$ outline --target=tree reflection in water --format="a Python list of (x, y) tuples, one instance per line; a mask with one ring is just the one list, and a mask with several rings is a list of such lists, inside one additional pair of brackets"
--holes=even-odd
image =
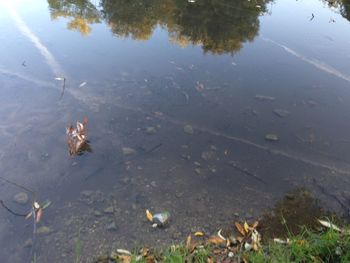
[(216, 54), (229, 53), (233, 54), (241, 49), (243, 43), (254, 39), (259, 30), (259, 16), (267, 12), (267, 4), (272, 0), (259, 0), (255, 1), (237, 0), (233, 2), (229, 0), (204, 0), (192, 3), (181, 0), (137, 0), (133, 1), (123, 0), (101, 0), (97, 5), (85, 0), (48, 0), (52, 18), (65, 17), (73, 18), (68, 25), (68, 29), (79, 30), (83, 35), (87, 35), (91, 32), (90, 24), (97, 23), (103, 20), (109, 25), (113, 33), (120, 37), (130, 37), (137, 40), (146, 40), (151, 37), (156, 27), (160, 26), (168, 30), (170, 40), (182, 46), (193, 45), (201, 45), (204, 51)]

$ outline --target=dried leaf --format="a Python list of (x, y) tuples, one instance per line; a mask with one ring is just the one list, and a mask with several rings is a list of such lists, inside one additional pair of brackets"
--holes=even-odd
[(244, 225), (244, 229), (247, 234), (249, 231), (249, 226), (247, 222), (245, 220)]
[(342, 232), (342, 230), (337, 226), (333, 224), (328, 221), (318, 219), (319, 223), (323, 226), (327, 228), (330, 228), (335, 230), (339, 232)]
[(245, 232), (243, 227), (242, 227), (240, 223), (236, 222), (235, 221), (235, 225), (237, 229), (240, 233), (241, 234), (244, 236), (245, 236)]
[(200, 231), (198, 231), (194, 233), (195, 236), (199, 236), (200, 237), (204, 236), (204, 233)]
[(192, 238), (191, 235), (189, 235), (186, 240), (186, 249), (189, 250), (191, 249)]
[(255, 221), (252, 226), (253, 229), (256, 229), (259, 224), (259, 222), (257, 221)]
[(118, 255), (118, 259), (123, 263), (130, 263), (131, 261), (131, 256), (129, 255)]
[(146, 215), (147, 219), (151, 222), (153, 222), (153, 216), (149, 210), (147, 208), (146, 213)]
[(208, 240), (208, 243), (217, 245), (222, 244), (226, 241), (224, 240), (218, 236), (216, 234), (215, 236), (211, 236)]
[(243, 237), (238, 237), (236, 238), (239, 243), (242, 243), (243, 239)]
[(214, 263), (214, 259), (210, 257), (207, 258), (207, 263)]
[(36, 213), (35, 223), (36, 222), (37, 223), (41, 220), (42, 216), (43, 210), (42, 208), (39, 208)]

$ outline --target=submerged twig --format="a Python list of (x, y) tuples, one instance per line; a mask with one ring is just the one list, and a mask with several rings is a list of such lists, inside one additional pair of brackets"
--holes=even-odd
[(66, 80), (66, 79), (67, 78), (63, 77), (63, 81), (62, 90), (60, 98), (61, 100), (65, 92)]
[(33, 244), (31, 248), (30, 254), (30, 258), (29, 262), (32, 262), (32, 258), (33, 258), (35, 254), (35, 250), (36, 230), (36, 226), (39, 217), (36, 216), (39, 214), (38, 211), (41, 210), (40, 206), (36, 201), (36, 196), (37, 196), (36, 192), (24, 186), (5, 178), (0, 176), (0, 180), (2, 180), (6, 182), (32, 194), (32, 200), (31, 209), (29, 213), (24, 215), (15, 212), (5, 205), (3, 201), (1, 199), (0, 202), (1, 206), (5, 208), (7, 211), (16, 216), (22, 216), (28, 218), (32, 216), (33, 218), (33, 227), (32, 242)]
[(313, 178), (313, 182), (319, 189), (323, 194), (329, 197), (330, 197), (336, 201), (347, 214), (348, 218), (350, 215), (350, 207), (347, 205), (334, 194), (329, 192), (325, 187), (319, 184), (315, 178)]
[(6, 205), (5, 204), (2, 199), (1, 201), (0, 199), (0, 205), (6, 209), (7, 211), (16, 216), (26, 217), (27, 215), (28, 214), (23, 214), (15, 212)]
[(259, 177), (255, 174), (249, 171), (245, 168), (240, 167), (237, 163), (233, 162), (228, 162), (227, 165), (234, 168), (235, 169), (244, 174), (255, 179), (264, 184), (266, 184), (266, 181), (265, 181)]

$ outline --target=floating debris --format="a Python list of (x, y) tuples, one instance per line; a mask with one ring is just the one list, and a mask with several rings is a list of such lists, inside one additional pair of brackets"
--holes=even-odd
[(274, 109), (273, 112), (274, 114), (281, 118), (284, 118), (289, 116), (290, 114), (290, 112), (286, 110), (280, 109)]
[(28, 196), (28, 194), (24, 192), (20, 192), (16, 194), (13, 199), (14, 199), (15, 202), (22, 205), (28, 204), (27, 203), (29, 199)]
[(265, 136), (265, 140), (275, 142), (279, 141), (279, 137), (275, 134), (268, 134)]
[(275, 97), (263, 95), (257, 95), (256, 94), (255, 99), (262, 101), (274, 101), (275, 99)]
[(170, 217), (170, 213), (166, 211), (152, 215), (152, 214), (147, 208), (146, 212), (146, 216), (148, 220), (152, 223), (152, 227), (163, 227), (169, 223)]
[(192, 126), (190, 125), (185, 125), (183, 129), (185, 133), (192, 135), (194, 134), (194, 130)]
[(136, 153), (136, 150), (132, 149), (134, 148), (127, 147), (123, 147), (122, 149), (123, 155), (128, 156), (128, 155), (132, 155)]
[(87, 126), (88, 120), (85, 116), (83, 122), (77, 122), (76, 124), (76, 128), (74, 128), (72, 124), (70, 126), (66, 128), (67, 140), (68, 147), (69, 149), (69, 153), (71, 156), (76, 155), (82, 154), (85, 151), (91, 152), (92, 151), (89, 144), (88, 145), (87, 136)]
[(198, 80), (196, 83), (196, 87), (195, 87), (198, 92), (200, 92), (204, 91), (205, 88), (203, 83), (200, 83)]
[(79, 86), (80, 88), (84, 87), (87, 83), (88, 82), (82, 82)]
[(333, 224), (328, 221), (318, 219), (318, 222), (323, 226), (327, 228), (329, 228), (339, 232), (342, 232), (342, 230), (337, 226)]

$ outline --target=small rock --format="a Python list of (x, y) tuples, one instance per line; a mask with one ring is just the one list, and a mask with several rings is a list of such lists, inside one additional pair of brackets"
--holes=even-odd
[(184, 193), (182, 192), (176, 192), (175, 195), (177, 198), (181, 198), (182, 197)]
[(156, 133), (156, 128), (151, 126), (150, 126), (146, 128), (146, 132), (147, 134), (151, 134), (151, 135)]
[(194, 134), (194, 131), (192, 126), (190, 125), (185, 125), (183, 129), (185, 133), (192, 135)]
[(83, 197), (87, 198), (91, 197), (94, 193), (94, 191), (90, 190), (85, 190), (80, 193)]
[(53, 231), (50, 227), (44, 226), (42, 226), (38, 228), (36, 233), (39, 234), (48, 234), (52, 232)]
[(118, 229), (115, 223), (116, 222), (112, 222), (106, 226), (106, 229), (109, 231), (117, 231)]
[(113, 214), (114, 213), (114, 209), (111, 205), (110, 207), (108, 207), (104, 209), (104, 213), (109, 214)]
[(122, 149), (123, 155), (127, 155), (125, 156), (129, 155), (132, 155), (136, 153), (137, 152), (133, 149), (129, 147), (123, 147)]
[(23, 248), (24, 246), (24, 248), (28, 248), (32, 247), (33, 243), (32, 239), (30, 238), (28, 239), (24, 242)]
[(102, 213), (99, 211), (95, 210), (94, 213), (95, 216), (98, 217), (102, 216)]
[(28, 202), (29, 198), (28, 199), (28, 194), (24, 192), (19, 192), (21, 193), (17, 193), (14, 197), (14, 201), (19, 204), (24, 205)]
[(286, 110), (280, 109), (274, 109), (273, 112), (276, 115), (281, 118), (284, 118), (289, 116), (290, 112)]
[(279, 141), (279, 139), (277, 135), (275, 134), (268, 134), (265, 136), (265, 140), (270, 141), (275, 141), (273, 142)]
[(213, 160), (215, 157), (215, 152), (213, 151), (204, 151), (206, 152), (202, 152), (201, 157), (203, 160), (208, 161)]
[(200, 168), (196, 168), (194, 169), (197, 174), (201, 174), (201, 169)]

